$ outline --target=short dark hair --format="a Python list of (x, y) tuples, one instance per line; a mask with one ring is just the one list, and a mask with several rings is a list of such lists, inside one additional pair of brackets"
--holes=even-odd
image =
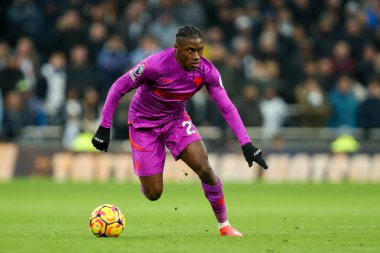
[(188, 38), (186, 39), (195, 38), (199, 38), (204, 39), (204, 38), (203, 34), (199, 28), (193, 25), (186, 25), (179, 28), (176, 35), (176, 39), (183, 38)]

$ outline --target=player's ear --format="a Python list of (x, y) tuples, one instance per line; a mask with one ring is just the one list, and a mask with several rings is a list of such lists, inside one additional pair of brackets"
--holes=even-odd
[(174, 45), (176, 52), (177, 55), (181, 54), (180, 53), (179, 47), (177, 43), (174, 44)]

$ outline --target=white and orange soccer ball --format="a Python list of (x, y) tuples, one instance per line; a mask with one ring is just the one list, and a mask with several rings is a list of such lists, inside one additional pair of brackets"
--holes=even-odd
[(121, 234), (124, 229), (126, 224), (126, 220), (125, 216), (121, 210), (117, 206), (110, 204), (104, 204), (95, 208), (91, 214), (89, 221), (91, 230), (92, 230), (93, 234), (99, 237), (117, 237)]

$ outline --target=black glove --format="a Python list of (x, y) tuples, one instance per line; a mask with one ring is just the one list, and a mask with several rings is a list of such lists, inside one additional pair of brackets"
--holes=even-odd
[(253, 147), (252, 143), (247, 143), (242, 146), (243, 153), (247, 162), (250, 168), (253, 164), (253, 161), (257, 163), (266, 170), (268, 167), (265, 161), (263, 160), (262, 155), (262, 151), (254, 146)]
[(103, 151), (107, 152), (110, 140), (110, 128), (106, 128), (101, 126), (100, 125), (97, 131), (92, 139), (92, 143), (95, 148), (101, 151)]

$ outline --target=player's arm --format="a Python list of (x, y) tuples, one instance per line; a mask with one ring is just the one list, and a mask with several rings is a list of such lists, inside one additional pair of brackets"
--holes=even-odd
[(102, 119), (99, 127), (97, 131), (92, 139), (92, 143), (94, 147), (101, 151), (107, 152), (110, 140), (110, 131), (114, 115), (117, 108), (121, 99), (124, 95), (132, 90), (137, 88), (147, 81), (151, 73), (147, 67), (147, 62), (143, 62), (138, 64), (133, 68), (127, 72), (113, 83), (107, 95), (105, 103), (102, 110)]
[(246, 131), (245, 127), (235, 106), (229, 98), (223, 86), (221, 78), (219, 73), (216, 71), (212, 74), (207, 86), (208, 91), (211, 97), (216, 104), (220, 111), (223, 117), (226, 121), (234, 133), (238, 140), (242, 148), (243, 153), (248, 164), (251, 168), (253, 161), (257, 163), (266, 170), (268, 167), (266, 163), (262, 157), (262, 151), (258, 148), (252, 145), (252, 143)]

